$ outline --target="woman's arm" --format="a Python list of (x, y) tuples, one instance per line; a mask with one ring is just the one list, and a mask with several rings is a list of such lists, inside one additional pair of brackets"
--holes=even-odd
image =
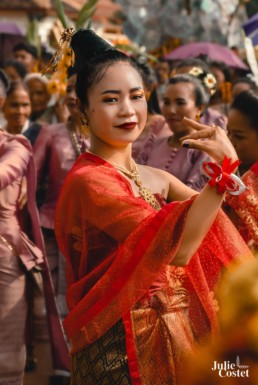
[[(225, 195), (218, 195), (216, 189), (206, 185), (203, 190), (199, 193), (188, 212), (186, 219), (182, 240), (179, 249), (172, 262), (173, 265), (186, 265), (199, 247), (214, 221), (221, 206), (224, 196)], [(219, 163), (222, 161), (225, 156), (232, 159), (232, 162), (236, 160), (237, 156), (235, 151), (225, 132), (217, 127), (210, 127), (202, 125), (188, 119), (185, 119), (186, 124), (197, 130), (197, 132), (187, 137), (183, 138), (183, 142), (187, 140), (189, 147), (203, 150)], [(208, 140), (199, 140), (201, 139), (210, 139)]]
[[(31, 154), (27, 148), (17, 140), (14, 138), (10, 139), (12, 140), (8, 139), (1, 142), (0, 151), (0, 191), (4, 189), (18, 179), (25, 175), (27, 167)], [(0, 131), (0, 135), (3, 135)]]

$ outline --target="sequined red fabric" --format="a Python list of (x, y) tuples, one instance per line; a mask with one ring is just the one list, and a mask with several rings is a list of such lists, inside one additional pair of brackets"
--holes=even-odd
[(247, 187), (247, 188), (241, 195), (237, 196), (227, 195), (226, 198), (228, 204), (234, 209), (237, 214), (239, 218), (237, 226), (244, 239), (248, 242), (253, 240), (258, 247), (258, 161), (250, 168), (250, 170), (243, 175), (242, 180)]

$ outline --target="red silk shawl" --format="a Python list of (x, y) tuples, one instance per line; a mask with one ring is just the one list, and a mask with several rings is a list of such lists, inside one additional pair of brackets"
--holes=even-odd
[[(64, 328), (71, 341), (71, 353), (75, 353), (95, 341), (130, 310), (173, 259), (180, 244), (187, 212), (194, 198), (185, 201), (166, 204), (157, 212), (141, 198), (135, 196), (128, 181), (111, 165), (102, 159), (86, 152), (79, 158), (66, 178), (56, 209), (55, 228), (58, 245), (67, 260), (67, 303), (70, 312), (64, 322)], [(185, 268), (189, 283), (188, 288), (190, 295), (190, 316), (200, 335), (208, 330), (216, 331), (218, 327), (217, 317), (211, 294), (219, 278), (222, 267), (235, 259), (244, 259), (250, 257), (250, 251), (226, 215), (221, 211), (199, 250)]]

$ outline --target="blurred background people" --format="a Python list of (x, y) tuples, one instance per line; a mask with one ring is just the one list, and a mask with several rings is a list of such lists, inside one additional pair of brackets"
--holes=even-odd
[(11, 82), (12, 81), (22, 81), (25, 77), (27, 73), (27, 71), (23, 63), (19, 61), (15, 60), (11, 60), (4, 62), (4, 63), (2, 68), (7, 75)]
[(155, 90), (152, 91), (155, 92), (157, 96), (158, 101), (158, 105), (160, 110), (156, 112), (160, 112), (162, 107), (162, 102), (164, 93), (169, 77), (170, 70), (170, 66), (168, 62), (165, 59), (159, 58), (158, 62), (155, 64), (154, 69), (156, 75), (157, 81), (155, 89)]
[(57, 100), (51, 94), (48, 88), (49, 80), (45, 77), (38, 73), (32, 73), (34, 74), (29, 74), (25, 77), (24, 81), (28, 89), (30, 97), (32, 110), (30, 118), (31, 121), (40, 123), (51, 124), (59, 122), (65, 122), (68, 117), (68, 112), (66, 107), (63, 102), (63, 99)]
[(247, 77), (241, 77), (234, 81), (232, 85), (232, 100), (240, 93), (244, 91), (250, 90), (257, 91), (257, 87), (255, 83), (251, 78), (246, 76)]
[(138, 154), (141, 152), (145, 143), (152, 134), (153, 134), (157, 137), (167, 136), (170, 131), (164, 117), (159, 113), (157, 94), (153, 92), (155, 89), (156, 79), (155, 74), (153, 70), (143, 56), (138, 58), (134, 58), (140, 70), (143, 80), (144, 89), (148, 107), (148, 111), (146, 124), (144, 129), (141, 134), (136, 141), (132, 143), (132, 155), (134, 159), (137, 159)]
[[(171, 72), (171, 77), (177, 74), (185, 74), (190, 72), (194, 68), (199, 68), (206, 72), (211, 72), (208, 64), (203, 60), (199, 58), (193, 58), (187, 59), (178, 62), (175, 66)], [(213, 125), (218, 126), (226, 130), (227, 120), (225, 115), (218, 111), (212, 108), (209, 104), (200, 118), (200, 123), (207, 125)]]
[[(27, 285), (29, 277), (28, 273), (43, 263), (43, 245), (40, 233), (37, 215), (34, 202), (33, 180), (34, 176), (32, 166), (32, 149), (26, 138), (19, 135), (11, 135), (0, 129), (0, 249), (0, 372), (0, 384), (9, 384), (22, 385), (26, 356), (26, 339), (25, 334), (28, 306), (28, 298)], [(32, 224), (31, 231), (41, 250), (36, 247), (22, 231), (19, 221), (18, 214), (23, 192), (23, 180), (27, 177), (28, 210), (31, 215)]]
[(6, 94), (10, 84), (9, 85), (9, 80), (5, 73), (5, 72), (0, 69), (0, 128), (3, 128), (6, 122), (3, 114), (2, 109), (6, 99)]
[[(209, 101), (210, 95), (203, 82), (195, 76), (188, 74), (174, 76), (170, 79), (165, 91), (163, 98), (163, 103), (162, 112), (171, 132), (166, 136), (157, 138), (154, 134), (149, 137), (144, 146), (137, 159), (138, 163), (156, 167), (171, 173), (188, 186), (198, 191), (201, 190), (207, 181), (207, 178), (201, 172), (201, 163), (210, 159), (207, 155), (199, 150), (182, 147), (181, 140), (184, 136), (191, 134), (193, 130), (185, 126), (182, 119), (185, 117), (198, 120), (206, 108)], [(202, 70), (196, 69), (203, 72)]]
[(4, 127), (6, 131), (12, 134), (22, 134), (27, 137), (32, 145), (34, 145), (36, 139), (42, 127), (42, 124), (36, 123), (30, 121), (31, 111), (31, 103), (27, 87), (25, 85), (23, 82), (15, 81), (11, 83), (9, 88), (6, 94), (5, 102), (2, 109), (5, 121)]
[(28, 43), (22, 42), (24, 43), (20, 43), (16, 44), (13, 48), (13, 51), (14, 59), (23, 63), (28, 73), (37, 72), (38, 68), (38, 52), (36, 47)]
[(25, 86), (22, 82), (12, 82), (6, 94), (6, 98), (2, 109), (6, 123), (4, 128), (8, 132), (12, 134), (17, 134), (24, 133), (28, 129), (30, 124), (29, 119), (31, 112), (31, 104), (29, 95), (27, 90)]
[[(54, 287), (59, 314), (63, 320), (67, 314), (66, 295), (65, 257), (59, 252), (54, 232), (54, 215), (56, 206), (64, 179), (74, 163), (77, 157), (89, 147), (89, 140), (82, 136), (81, 128), (82, 124), (76, 105), (75, 85), (76, 77), (73, 70), (69, 71), (66, 92), (64, 100), (69, 112), (69, 120), (65, 123), (58, 123), (51, 125), (42, 127), (34, 146), (34, 158), (36, 166), (38, 182), (38, 186), (46, 186), (44, 196), (41, 194), (39, 213), (40, 217), (40, 223), (44, 238), (47, 258)], [(41, 293), (39, 293), (35, 300), (37, 311), (37, 317), (34, 322), (45, 326), (43, 330), (45, 341), (49, 341), (45, 319), (45, 312), (44, 299)], [(68, 384), (69, 378), (69, 372), (65, 371), (60, 375), (53, 375), (51, 378), (51, 383), (56, 384), (62, 380), (62, 384)], [(35, 341), (39, 341), (43, 338), (36, 332), (34, 337)]]
[(231, 74), (230, 69), (225, 63), (217, 61), (211, 61), (210, 66), (210, 70), (216, 78), (217, 83), (217, 87), (216, 91), (212, 97), (210, 101), (210, 106), (214, 109), (227, 116), (232, 97), (231, 90), (232, 92)]

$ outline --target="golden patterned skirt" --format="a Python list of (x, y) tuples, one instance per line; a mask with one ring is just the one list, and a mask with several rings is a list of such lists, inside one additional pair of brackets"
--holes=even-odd
[[(144, 298), (136, 304), (130, 313), (130, 325), (134, 341), (138, 369), (139, 381), (142, 385), (176, 385), (184, 368), (184, 363), (191, 358), (195, 341), (193, 330), (188, 313), (188, 305), (189, 299), (188, 292), (176, 279), (171, 279), (168, 286), (156, 292), (153, 296)], [(130, 351), (126, 352), (126, 339), (128, 324), (124, 325), (121, 319), (106, 334), (82, 351), (73, 355), (71, 385), (128, 385), (134, 382), (130, 376), (128, 364), (128, 356), (131, 363)]]

